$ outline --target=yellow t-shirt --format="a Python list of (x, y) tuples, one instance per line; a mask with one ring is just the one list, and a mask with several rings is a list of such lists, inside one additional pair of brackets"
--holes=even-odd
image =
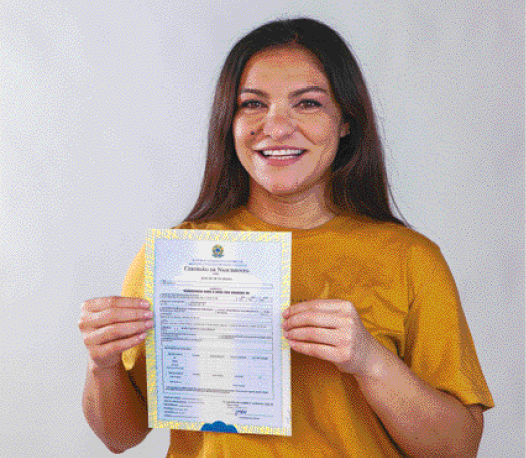
[[(356, 307), (365, 326), (378, 341), (398, 356), (420, 377), (431, 385), (453, 395), (466, 405), (480, 404), (485, 408), (493, 407), (493, 401), (483, 376), (451, 273), (438, 247), (422, 235), (396, 224), (375, 222), (363, 216), (338, 216), (315, 229), (299, 230), (274, 226), (258, 220), (243, 207), (230, 213), (219, 222), (197, 223), (183, 223), (179, 228), (196, 229), (292, 231), (291, 303), (320, 298), (348, 300)], [(168, 457), (270, 457), (398, 457), (402, 455), (363, 396), (353, 376), (341, 372), (331, 363), (291, 351), (292, 437), (172, 430)], [(123, 354), (123, 361), (134, 381), (146, 397), (146, 382), (144, 346), (139, 346)], [(130, 268), (123, 287), (123, 296), (144, 297), (144, 253), (142, 249)]]

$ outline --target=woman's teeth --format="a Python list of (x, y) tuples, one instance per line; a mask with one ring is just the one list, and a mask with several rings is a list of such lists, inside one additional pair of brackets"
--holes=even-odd
[(264, 150), (260, 152), (266, 157), (287, 156), (296, 156), (301, 154), (305, 151), (303, 150), (289, 149), (286, 149), (282, 150)]

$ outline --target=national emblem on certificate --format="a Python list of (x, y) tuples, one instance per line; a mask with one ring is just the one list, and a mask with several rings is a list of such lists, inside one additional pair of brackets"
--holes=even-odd
[(197, 230), (154, 230), (149, 230), (146, 246), (145, 292), (154, 313), (154, 327), (149, 332), (146, 342), (149, 427), (239, 433), (291, 435), (290, 348), (282, 333), (282, 313), (290, 304), (291, 233), (287, 232), (268, 232)]

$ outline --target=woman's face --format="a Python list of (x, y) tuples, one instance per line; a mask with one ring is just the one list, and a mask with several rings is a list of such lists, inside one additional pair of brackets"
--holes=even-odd
[(328, 80), (319, 61), (311, 52), (300, 47), (283, 47), (268, 49), (254, 55), (247, 64), (242, 74), (238, 92), (237, 110), (233, 123), (233, 132), (236, 150), (239, 160), (250, 176), (251, 193), (268, 193), (282, 196), (301, 195), (312, 191), (324, 193), (330, 177), (330, 168), (337, 151), (340, 138), (348, 134), (348, 125), (342, 122), (342, 114), (335, 100)]

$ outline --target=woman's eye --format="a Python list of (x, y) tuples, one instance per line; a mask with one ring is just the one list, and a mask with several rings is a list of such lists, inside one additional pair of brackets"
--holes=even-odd
[(240, 106), (241, 108), (252, 109), (258, 109), (263, 107), (263, 105), (260, 101), (256, 100), (249, 100), (242, 102)]
[(297, 104), (298, 107), (304, 109), (311, 109), (318, 108), (322, 106), (320, 102), (316, 100), (313, 100), (309, 99), (307, 100), (303, 100)]

